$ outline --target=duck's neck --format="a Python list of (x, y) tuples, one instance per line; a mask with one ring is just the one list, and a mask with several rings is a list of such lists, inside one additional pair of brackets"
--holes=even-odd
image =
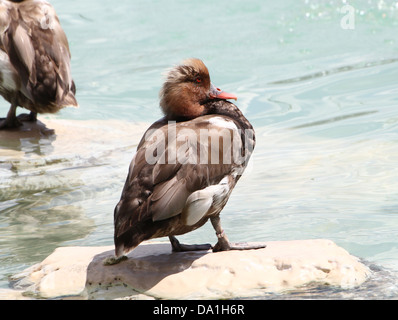
[(230, 102), (225, 100), (218, 99), (216, 100), (211, 100), (205, 104), (205, 109), (208, 110), (207, 114), (221, 115), (226, 116), (230, 118), (243, 130), (253, 130), (253, 127), (249, 121), (245, 117), (242, 113), (237, 106)]

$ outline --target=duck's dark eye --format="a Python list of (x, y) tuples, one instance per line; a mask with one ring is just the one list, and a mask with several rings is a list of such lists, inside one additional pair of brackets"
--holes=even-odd
[(195, 81), (197, 83), (201, 83), (202, 81), (202, 79), (200, 78), (196, 78)]

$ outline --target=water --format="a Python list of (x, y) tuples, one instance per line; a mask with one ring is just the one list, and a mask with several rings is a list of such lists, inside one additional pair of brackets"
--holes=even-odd
[[(188, 57), (199, 57), (205, 61), (215, 84), (239, 96), (238, 104), (256, 129), (258, 142), (250, 166), (238, 185), (222, 215), (223, 225), (232, 241), (259, 241), (328, 238), (365, 261), (374, 271), (374, 277), (361, 288), (349, 290), (307, 288), (281, 296), (268, 295), (260, 298), (397, 298), (398, 246), (398, 137), (398, 88), (396, 82), (398, 71), (398, 1), (387, 0), (351, 1), (355, 19), (355, 29), (342, 29), (341, 20), (345, 15), (339, 11), (347, 1), (225, 1), (196, 3), (183, 1), (92, 1), (52, 0), (69, 39), (72, 55), (72, 71), (78, 90), (79, 109), (67, 109), (54, 116), (43, 115), (39, 117), (48, 127), (55, 128), (57, 136), (50, 138), (27, 137), (17, 141), (0, 141), (0, 288), (8, 288), (8, 276), (44, 259), (57, 247), (70, 245), (95, 246), (113, 244), (113, 209), (119, 199), (131, 158), (145, 128), (161, 116), (158, 106), (158, 92), (162, 82), (161, 72)], [(185, 242), (216, 241), (212, 227), (208, 225), (181, 238)], [(0, 114), (5, 116), (9, 105), (1, 99)]]

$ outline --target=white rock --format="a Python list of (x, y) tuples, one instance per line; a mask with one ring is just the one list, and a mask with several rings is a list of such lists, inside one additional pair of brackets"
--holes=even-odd
[(0, 300), (30, 300), (30, 298), (23, 295), (23, 291), (14, 290), (10, 289), (0, 289)]
[(170, 243), (143, 243), (128, 255), (128, 259), (116, 265), (110, 266), (103, 266), (104, 259), (113, 255), (113, 247), (64, 247), (56, 249), (47, 259), (13, 277), (16, 282), (15, 289), (24, 290), (24, 294), (50, 298), (66, 296), (80, 296), (91, 299), (137, 298), (196, 299), (247, 297), (257, 296), (269, 292), (281, 292), (309, 284), (329, 285), (349, 288), (361, 285), (370, 276), (370, 270), (345, 250), (328, 240), (301, 240), (299, 241), (282, 241), (268, 242), (265, 249), (241, 251), (232, 251), (215, 253), (208, 251), (172, 253)]

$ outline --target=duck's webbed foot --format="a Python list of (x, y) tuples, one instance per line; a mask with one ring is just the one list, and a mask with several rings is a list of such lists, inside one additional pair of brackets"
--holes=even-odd
[(23, 125), (22, 124), (17, 118), (10, 119), (6, 118), (2, 118), (1, 120), (0, 118), (0, 130), (7, 129), (14, 129), (19, 127)]
[(9, 110), (6, 118), (4, 118), (0, 119), (0, 130), (5, 129), (14, 129), (19, 127), (22, 126), (22, 122), (16, 117), (16, 110), (17, 106), (16, 104), (12, 104)]
[(225, 235), (221, 235), (217, 243), (213, 248), (213, 252), (225, 251), (232, 250), (250, 250), (261, 249), (266, 247), (266, 244), (251, 244), (243, 242), (241, 243), (234, 243), (230, 242), (227, 240)]
[(37, 113), (35, 112), (30, 112), (29, 114), (25, 113), (21, 114), (17, 117), (19, 121), (33, 122), (37, 121)]
[(259, 244), (237, 243), (230, 243), (224, 231), (222, 230), (219, 216), (217, 216), (212, 218), (211, 217), (211, 221), (213, 226), (216, 231), (216, 234), (218, 238), (218, 240), (217, 244), (213, 247), (212, 246), (213, 252), (215, 252), (233, 250), (246, 250), (261, 249), (266, 247), (266, 244)]
[(172, 246), (172, 251), (175, 252), (194, 251), (200, 251), (204, 250), (206, 251), (212, 248), (211, 244), (202, 244), (196, 245), (198, 244), (190, 245), (182, 244), (173, 236), (169, 236), (170, 241)]
[(122, 256), (118, 257), (112, 256), (113, 257), (109, 257), (103, 260), (103, 265), (107, 266), (114, 265), (120, 263), (120, 262), (128, 259), (128, 257), (126, 256)]
[(1, 118), (0, 121), (0, 130), (3, 129), (12, 129), (17, 128), (23, 125), (21, 121), (16, 117), (15, 112), (15, 107), (12, 106), (9, 111), (6, 118)]

